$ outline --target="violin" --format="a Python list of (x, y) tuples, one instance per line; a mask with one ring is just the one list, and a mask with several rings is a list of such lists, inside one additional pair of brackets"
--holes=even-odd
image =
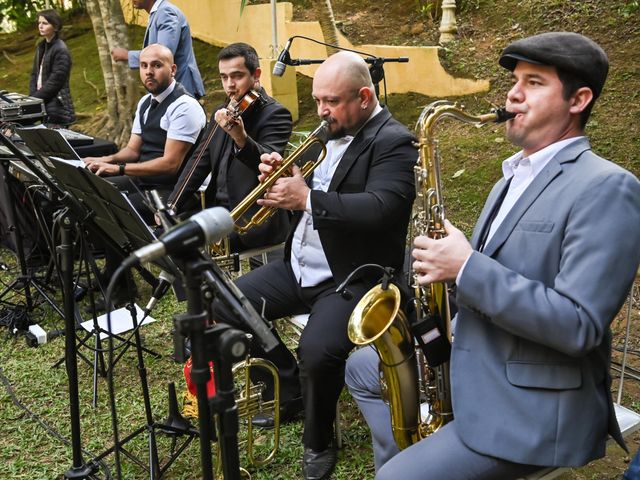
[[(167, 207), (170, 211), (174, 211), (181, 198), (203, 155), (207, 149), (212, 139), (220, 125), (216, 123), (215, 128), (211, 128), (208, 135), (204, 141), (203, 147), (200, 149), (197, 157), (191, 165), (190, 169), (184, 177), (183, 182), (178, 185), (177, 193), (173, 199), (168, 202)], [(237, 123), (237, 119), (241, 117), (243, 113), (249, 110), (256, 102), (260, 97), (259, 92), (254, 90), (250, 90), (238, 100), (232, 98), (225, 107), (230, 111), (231, 119), (223, 128), (229, 127), (232, 123)]]
[(230, 112), (231, 120), (223, 127), (226, 128), (233, 124), (237, 124), (237, 120), (244, 112), (248, 110), (259, 97), (259, 93), (254, 90), (250, 90), (241, 98), (239, 100), (231, 99), (226, 108)]

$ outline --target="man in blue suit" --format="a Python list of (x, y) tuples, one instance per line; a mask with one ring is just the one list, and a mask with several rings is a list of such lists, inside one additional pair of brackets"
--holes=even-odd
[[(196, 61), (193, 49), (190, 28), (185, 16), (177, 7), (166, 0), (133, 0), (134, 8), (146, 10), (149, 14), (149, 19), (143, 43), (143, 48), (151, 44), (160, 44), (169, 48), (173, 54), (177, 70), (175, 78), (185, 89), (189, 93), (197, 99), (205, 95), (204, 85)], [(139, 69), (139, 63), (140, 51), (129, 51), (119, 47), (113, 49), (111, 54), (114, 61), (127, 61), (131, 69)]]
[(592, 107), (603, 88), (608, 70), (608, 58), (594, 41), (575, 33), (555, 32), (533, 36), (510, 44), (503, 52), (499, 64), (512, 72), (512, 87), (507, 95), (506, 108), (517, 115), (507, 122), (507, 138), (522, 150), (503, 162), (504, 177), (493, 187), (469, 243), (462, 232), (446, 222), (447, 236), (438, 240), (420, 236), (415, 239), (413, 268), (420, 284), (456, 281), (457, 313), (450, 365), (454, 420), (433, 434), (398, 453), (378, 436), (386, 437), (373, 408), (382, 411), (369, 393), (375, 388), (370, 349), (363, 349), (349, 359), (345, 381), (358, 401), (374, 433), (378, 479), (514, 479), (548, 466), (580, 466), (604, 455), (608, 434), (625, 448), (610, 396), (610, 324), (624, 301), (640, 260), (640, 183), (634, 175), (593, 153), (584, 131)]

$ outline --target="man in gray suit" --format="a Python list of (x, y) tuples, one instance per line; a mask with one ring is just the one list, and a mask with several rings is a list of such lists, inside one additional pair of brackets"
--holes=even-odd
[(594, 102), (604, 86), (609, 62), (601, 47), (584, 36), (567, 32), (543, 34), (513, 42), (503, 51), (499, 64), (512, 72), (513, 85), (507, 96), (506, 108), (517, 115), (507, 122), (507, 139), (523, 149), (502, 163), (504, 176), (492, 189), (469, 243), (462, 232), (446, 222), (447, 237), (439, 240), (416, 237), (413, 267), (421, 284), (456, 281), (458, 311), (451, 357), (451, 378), (454, 421), (399, 453), (389, 440), (390, 427), (379, 423), (384, 412), (375, 398), (376, 379), (370, 349), (363, 349), (348, 360), (346, 381), (372, 428), (379, 479), (514, 479), (546, 466), (580, 466), (604, 455), (608, 434), (624, 447), (610, 395), (610, 324), (621, 306), (633, 280), (640, 258), (640, 183), (632, 174), (593, 153), (583, 130)]
[[(205, 95), (204, 85), (197, 65), (192, 43), (190, 28), (185, 16), (177, 7), (166, 0), (133, 0), (133, 8), (146, 10), (149, 14), (149, 19), (143, 43), (143, 48), (151, 44), (161, 44), (170, 49), (173, 54), (177, 70), (175, 78), (185, 89), (189, 93), (197, 99)], [(114, 61), (127, 61), (131, 69), (138, 69), (140, 64), (140, 51), (128, 51), (123, 48), (117, 47), (112, 50), (111, 54)]]

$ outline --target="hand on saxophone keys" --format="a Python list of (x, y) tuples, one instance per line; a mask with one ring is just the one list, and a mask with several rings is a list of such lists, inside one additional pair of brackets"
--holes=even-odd
[(433, 239), (425, 235), (417, 236), (414, 240), (414, 248), (411, 253), (414, 260), (412, 267), (417, 276), (417, 282), (421, 285), (426, 285), (431, 283), (455, 281), (461, 269), (471, 254), (473, 250), (464, 233), (452, 225), (449, 221), (445, 220), (444, 224), (447, 235), (439, 239)]

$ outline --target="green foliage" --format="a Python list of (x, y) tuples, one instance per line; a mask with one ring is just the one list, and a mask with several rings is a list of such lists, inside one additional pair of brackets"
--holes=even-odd
[(37, 12), (44, 9), (46, 5), (45, 0), (0, 0), (0, 21), (8, 20), (9, 21), (16, 25), (19, 30), (33, 25), (35, 18)]
[(640, 10), (640, 0), (629, 0), (627, 3), (619, 8), (619, 13), (625, 18), (629, 18)]
[(415, 10), (423, 20), (434, 21), (438, 17), (439, 13), (439, 2), (435, 0), (415, 0)]
[(480, 9), (483, 0), (457, 0), (456, 2), (459, 12), (466, 12), (472, 10), (476, 10)]

